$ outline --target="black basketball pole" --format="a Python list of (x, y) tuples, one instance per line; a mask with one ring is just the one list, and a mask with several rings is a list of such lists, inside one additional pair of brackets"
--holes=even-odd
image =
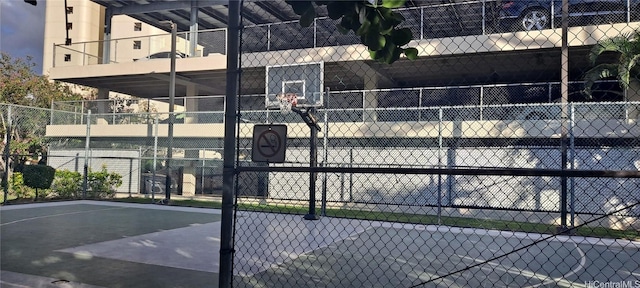
[[(304, 215), (304, 219), (309, 220), (318, 220), (320, 217), (316, 214), (316, 210), (315, 206), (316, 202), (316, 180), (317, 172), (314, 171), (317, 166), (317, 140), (318, 130), (317, 123), (313, 123), (313, 125), (309, 125), (310, 129), (310, 169), (311, 167), (309, 187), (310, 192), (309, 209), (308, 214)], [(310, 107), (308, 113), (313, 113), (315, 109)]]
[(316, 183), (317, 173), (315, 170), (317, 167), (317, 135), (320, 128), (314, 115), (315, 111), (315, 107), (301, 108), (293, 107), (290, 109), (300, 115), (304, 121), (310, 128), (310, 170), (309, 193), (310, 197), (309, 202), (309, 211), (303, 218), (307, 220), (316, 220), (321, 219), (316, 213), (315, 203), (316, 201)]

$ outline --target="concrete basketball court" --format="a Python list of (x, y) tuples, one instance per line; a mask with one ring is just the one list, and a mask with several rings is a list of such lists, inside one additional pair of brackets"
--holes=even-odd
[[(218, 282), (220, 235), (220, 210), (96, 201), (71, 201), (55, 203), (1, 206), (1, 287), (216, 287)], [(479, 263), (544, 238), (549, 235), (439, 226), (431, 226), (324, 217), (316, 221), (303, 220), (302, 215), (292, 215), (238, 211), (236, 225), (234, 267), (234, 287), (267, 286), (310, 287), (410, 287), (459, 269)], [(489, 262), (465, 272), (428, 283), (424, 287), (512, 286), (533, 287), (553, 285), (585, 288), (590, 281), (640, 281), (640, 242), (571, 236), (558, 236), (506, 257)]]

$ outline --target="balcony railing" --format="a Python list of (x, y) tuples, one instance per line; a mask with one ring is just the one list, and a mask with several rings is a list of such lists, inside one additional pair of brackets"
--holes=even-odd
[[(421, 108), (417, 107), (338, 109), (318, 109), (316, 115), (322, 122), (333, 123), (417, 123), (451, 121), (531, 121), (562, 120), (562, 103), (545, 103), (543, 104), (522, 104), (471, 106), (450, 106)], [(636, 121), (640, 115), (640, 102), (601, 102), (597, 103), (568, 103), (568, 108), (573, 121), (614, 120), (625, 121), (629, 120)], [(157, 118), (160, 124), (168, 124), (169, 112), (155, 113), (139, 112), (141, 113), (91, 113), (90, 124), (120, 125), (141, 124), (153, 124)], [(296, 113), (283, 113), (271, 110), (246, 110), (240, 112), (240, 122), (245, 123), (305, 123)], [(199, 112), (176, 112), (175, 124), (208, 124), (224, 122), (224, 111), (201, 111)], [(51, 125), (83, 125), (87, 123), (87, 118), (89, 114), (58, 110), (51, 110)]]
[[(496, 1), (484, 0), (431, 5), (397, 10), (406, 19), (402, 26), (411, 29), (415, 40), (489, 34), (497, 32), (506, 32), (498, 19), (499, 12)], [(243, 31), (242, 52), (259, 52), (359, 44), (361, 39), (352, 33), (342, 34), (336, 28), (337, 21), (326, 17), (316, 18), (310, 27), (303, 28), (297, 21), (284, 22), (245, 26)], [(169, 52), (170, 34), (162, 34), (142, 37), (113, 39), (109, 41), (80, 42), (69, 45), (54, 45), (54, 67), (103, 64), (105, 58), (110, 63), (132, 62), (136, 59), (143, 60), (160, 52)], [(226, 54), (226, 29), (202, 30), (194, 34), (187, 32), (178, 33), (178, 51), (192, 57), (207, 56), (214, 53)], [(572, 13), (570, 17), (582, 20), (569, 22), (573, 26), (582, 26), (598, 24), (604, 21), (608, 23), (620, 23), (638, 21), (630, 0), (620, 0), (627, 2), (623, 11), (603, 20), (607, 13)], [(197, 41), (196, 54), (190, 55), (190, 40), (195, 37)], [(109, 57), (102, 57), (104, 45), (108, 45)], [(560, 23), (551, 16), (551, 27), (558, 27)]]
[[(432, 107), (450, 107), (454, 109), (461, 107), (475, 107), (459, 116), (478, 120), (533, 119), (554, 119), (558, 111), (554, 105), (560, 101), (560, 82), (540, 82), (538, 83), (524, 83), (458, 86), (399, 88), (389, 89), (332, 91), (325, 99), (324, 107), (328, 111), (345, 111), (341, 114), (331, 113), (327, 116), (330, 122), (387, 121), (434, 121), (437, 117)], [(61, 101), (52, 103), (52, 111), (63, 111), (69, 115), (75, 115), (70, 123), (80, 124), (83, 116), (89, 109), (95, 114), (111, 115), (102, 117), (114, 124), (134, 123), (123, 116), (168, 111), (169, 97), (158, 97), (153, 99), (125, 98), (99, 100)], [(196, 103), (200, 110), (210, 111), (214, 114), (223, 112), (225, 96), (220, 95), (206, 96), (174, 97), (175, 111), (183, 116), (190, 115), (187, 119), (201, 123), (222, 123), (213, 121), (211, 116), (202, 116), (199, 111), (186, 111), (188, 101)], [(265, 111), (265, 94), (256, 95), (241, 95), (239, 101), (244, 120), (252, 122), (261, 122), (276, 116), (279, 112)], [(620, 98), (620, 87), (616, 81), (599, 81), (594, 86), (594, 99), (603, 102), (612, 102), (624, 100)], [(583, 81), (569, 82), (569, 102), (584, 102)], [(375, 94), (376, 104), (367, 103), (367, 94)], [(544, 113), (528, 107), (546, 107)]]

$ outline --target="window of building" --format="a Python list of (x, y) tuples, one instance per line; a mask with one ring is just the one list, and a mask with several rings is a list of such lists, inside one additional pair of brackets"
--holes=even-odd
[(134, 31), (142, 31), (142, 26), (141, 22), (135, 22), (134, 25)]
[(72, 30), (73, 26), (73, 23), (66, 23), (66, 29), (68, 30)]
[(64, 54), (64, 61), (66, 62), (70, 62), (71, 60), (71, 54)]
[(133, 49), (138, 50), (142, 49), (141, 48), (141, 41), (137, 40), (136, 39), (133, 43)]
[(69, 14), (73, 14), (73, 8), (72, 6), (68, 6), (67, 8), (66, 6), (66, 13)]

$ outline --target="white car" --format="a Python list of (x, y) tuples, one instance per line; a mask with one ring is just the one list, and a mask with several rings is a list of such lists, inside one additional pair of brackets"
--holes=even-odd
[[(134, 59), (134, 61), (142, 61), (154, 59), (166, 59), (171, 57), (171, 53), (170, 51), (167, 51), (163, 52), (158, 52), (150, 55), (144, 58)], [(187, 55), (181, 52), (176, 52), (176, 58), (187, 58)]]

